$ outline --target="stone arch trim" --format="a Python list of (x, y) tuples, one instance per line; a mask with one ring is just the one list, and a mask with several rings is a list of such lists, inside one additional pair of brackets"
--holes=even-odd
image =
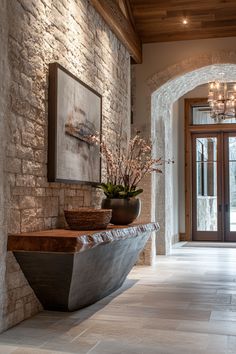
[(187, 73), (201, 68), (207, 66), (221, 64), (236, 64), (236, 51), (216, 51), (209, 53), (203, 54), (196, 57), (191, 57), (184, 60), (180, 62), (170, 66), (163, 70), (154, 74), (154, 75), (147, 80), (147, 84), (152, 94), (154, 92), (167, 82), (170, 80), (174, 79)]
[[(166, 107), (171, 104), (180, 97), (175, 94), (169, 96), (167, 90), (172, 84), (174, 88), (178, 90), (181, 87), (182, 94), (180, 96), (185, 93), (184, 90), (186, 87), (179, 86), (178, 83), (183, 77), (186, 81), (192, 74), (194, 77), (193, 83), (198, 83), (197, 76), (206, 72), (205, 82), (220, 71), (225, 65), (234, 66), (236, 65), (236, 51), (219, 51), (188, 58), (182, 61), (170, 66), (163, 70), (156, 73), (146, 81), (149, 90), (148, 99), (148, 108), (149, 119), (151, 119), (151, 133), (152, 131), (160, 128), (160, 124), (163, 123), (165, 127), (161, 138), (163, 147), (162, 153), (165, 155), (166, 145), (166, 140), (170, 138), (167, 133), (170, 129), (171, 121), (171, 112), (170, 107)], [(170, 233), (166, 227), (166, 208), (168, 208), (168, 204), (166, 201), (166, 186), (170, 185), (169, 177), (165, 175), (159, 178), (157, 185), (162, 187), (157, 192), (162, 202), (161, 208), (163, 212), (161, 224), (162, 226), (162, 232), (159, 233), (158, 241), (161, 247), (159, 249), (160, 254), (168, 254), (171, 246), (169, 240)], [(162, 109), (166, 110), (165, 118), (163, 118), (161, 113)], [(149, 209), (153, 210), (153, 205), (154, 201), (152, 201)], [(230, 69), (227, 73), (227, 78), (229, 78)], [(152, 191), (155, 182), (153, 180), (152, 185)], [(156, 217), (161, 218), (158, 212), (158, 216)], [(235, 69), (234, 71), (234, 79), (235, 77)], [(158, 112), (154, 111), (158, 108)], [(154, 215), (154, 214), (151, 210), (151, 214)], [(209, 66), (209, 73), (207, 69)], [(190, 90), (195, 87), (193, 86)], [(158, 121), (158, 126), (156, 125)]]

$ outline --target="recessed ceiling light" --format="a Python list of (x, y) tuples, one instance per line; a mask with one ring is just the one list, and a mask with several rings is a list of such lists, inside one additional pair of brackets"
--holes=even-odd
[(182, 23), (184, 24), (182, 25), (187, 25), (188, 23), (188, 19), (187, 18), (183, 18)]

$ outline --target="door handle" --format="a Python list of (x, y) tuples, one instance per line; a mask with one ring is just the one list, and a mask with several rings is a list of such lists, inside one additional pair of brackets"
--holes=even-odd
[(228, 212), (229, 210), (229, 205), (227, 204), (225, 204), (225, 212)]
[(218, 209), (219, 212), (222, 212), (222, 206), (223, 205), (219, 204)]

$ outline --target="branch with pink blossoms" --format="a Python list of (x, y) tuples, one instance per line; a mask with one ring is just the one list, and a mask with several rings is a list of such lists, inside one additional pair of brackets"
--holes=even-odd
[(162, 169), (163, 164), (168, 164), (173, 163), (173, 160), (163, 160), (162, 158), (152, 159), (152, 143), (149, 143), (137, 133), (128, 143), (128, 147), (123, 147), (121, 141), (121, 134), (117, 134), (116, 140), (116, 144), (112, 146), (108, 145), (102, 137), (101, 141), (99, 135), (89, 136), (87, 140), (92, 144), (100, 145), (100, 149), (106, 168), (106, 176), (107, 180), (106, 183), (102, 183), (101, 187), (106, 195), (112, 198), (117, 197), (122, 198), (126, 198), (140, 194), (142, 189), (137, 190), (137, 186), (147, 174), (155, 172), (156, 173), (162, 173)]

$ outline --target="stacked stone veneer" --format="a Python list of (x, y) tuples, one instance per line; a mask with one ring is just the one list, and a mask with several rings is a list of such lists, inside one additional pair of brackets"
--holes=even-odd
[(6, 175), (4, 171), (5, 163), (6, 129), (6, 118), (5, 120), (7, 109), (7, 94), (9, 83), (9, 78), (7, 50), (7, 42), (8, 30), (7, 13), (6, 4), (5, 0), (0, 2), (1, 7), (0, 16), (0, 83), (0, 331), (4, 328), (3, 323), (3, 318), (5, 310), (4, 307), (6, 291), (5, 273), (6, 265), (6, 248), (7, 236), (6, 238), (7, 231), (6, 204)]
[[(0, 226), (0, 267), (1, 271), (0, 286), (0, 317), (1, 329), (7, 328), (40, 310), (40, 305), (24, 277), (13, 255), (9, 253), (5, 262), (7, 233), (39, 230), (64, 226), (63, 208), (97, 205), (99, 201), (97, 193), (92, 187), (72, 184), (47, 183), (47, 176), (48, 76), (48, 63), (57, 61), (87, 84), (97, 90), (103, 97), (103, 126), (108, 141), (113, 142), (121, 117), (124, 131), (129, 134), (130, 74), (130, 59), (126, 50), (87, 0), (1, 0), (0, 26), (1, 44), (0, 73), (0, 91), (1, 145), (0, 158), (1, 167)], [(1, 174), (5, 162), (5, 175)], [(4, 210), (7, 211), (7, 218), (3, 217)], [(6, 162), (2, 159), (6, 155)]]

